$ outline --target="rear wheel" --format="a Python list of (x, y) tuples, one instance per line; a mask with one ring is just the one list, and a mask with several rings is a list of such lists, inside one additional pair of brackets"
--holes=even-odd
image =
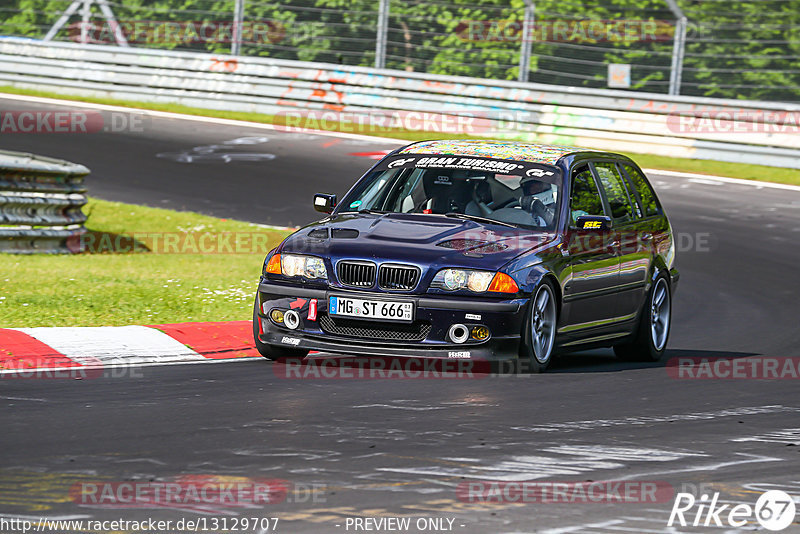
[(258, 297), (254, 303), (253, 320), (253, 333), (255, 346), (261, 356), (272, 361), (289, 358), (303, 358), (308, 355), (309, 350), (287, 348), (266, 344), (259, 340), (259, 325), (258, 323), (260, 319), (258, 315)]
[(621, 359), (629, 361), (635, 361), (654, 362), (660, 360), (666, 348), (671, 324), (671, 294), (669, 286), (665, 277), (661, 274), (653, 284), (647, 298), (640, 317), (640, 321), (633, 342), (614, 346), (615, 354)]
[(547, 369), (553, 359), (557, 322), (557, 308), (554, 289), (549, 281), (543, 280), (533, 293), (530, 304), (520, 355), (520, 362), (530, 373), (541, 373)]

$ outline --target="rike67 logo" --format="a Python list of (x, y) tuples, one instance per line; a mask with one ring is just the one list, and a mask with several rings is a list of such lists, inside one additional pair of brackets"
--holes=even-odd
[(690, 493), (677, 493), (667, 525), (672, 526), (676, 523), (683, 527), (689, 526), (700, 527), (722, 527), (727, 525), (737, 528), (741, 528), (747, 524), (756, 522), (765, 529), (771, 531), (782, 531), (793, 523), (796, 513), (796, 507), (792, 496), (782, 490), (769, 490), (760, 496), (754, 506), (744, 503), (734, 504), (720, 504), (719, 499), (719, 493), (715, 492), (709, 501), (709, 495), (705, 494), (698, 499)]

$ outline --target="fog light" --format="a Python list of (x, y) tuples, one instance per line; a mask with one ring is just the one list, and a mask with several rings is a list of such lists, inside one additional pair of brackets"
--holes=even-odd
[(293, 330), (298, 328), (300, 324), (300, 317), (298, 313), (294, 310), (288, 310), (283, 315), (284, 323), (286, 327)]
[(273, 309), (270, 314), (271, 319), (276, 323), (282, 323), (284, 320), (284, 315), (283, 311), (277, 309)]
[(461, 324), (455, 324), (450, 327), (448, 333), (448, 337), (455, 343), (460, 344), (466, 342), (469, 336), (469, 330), (465, 325)]
[(473, 339), (481, 341), (487, 339), (489, 336), (490, 332), (488, 328), (484, 326), (474, 326), (471, 331), (471, 336)]

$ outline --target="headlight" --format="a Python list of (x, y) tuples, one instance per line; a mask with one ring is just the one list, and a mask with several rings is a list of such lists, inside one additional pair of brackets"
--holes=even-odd
[(269, 261), (266, 268), (266, 273), (279, 274), (289, 277), (301, 276), (311, 279), (327, 279), (327, 273), (324, 262), (320, 257), (309, 256), (290, 254), (275, 254)]
[(495, 273), (488, 271), (475, 271), (467, 269), (443, 269), (434, 276), (432, 287), (439, 287), (448, 291), (456, 291), (460, 289), (468, 289), (475, 293), (482, 293), (488, 290), (491, 283), (495, 276)]
[(494, 273), (477, 271), (474, 271), (469, 273), (467, 281), (467, 288), (474, 292), (482, 292), (487, 290), (494, 276)]
[(444, 270), (443, 280), (446, 289), (451, 290), (463, 289), (466, 285), (468, 276), (466, 271), (451, 269)]
[[(431, 287), (435, 287), (451, 291), (466, 289), (476, 293), (488, 291), (514, 293), (518, 291), (518, 288), (511, 278), (506, 274), (486, 271), (455, 269), (450, 268), (439, 271), (432, 282)], [(501, 279), (503, 283), (502, 285), (497, 283)]]

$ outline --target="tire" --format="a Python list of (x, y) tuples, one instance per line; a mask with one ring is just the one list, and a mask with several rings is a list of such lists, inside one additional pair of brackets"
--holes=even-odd
[(662, 274), (657, 277), (648, 294), (641, 312), (639, 321), (633, 342), (614, 346), (614, 352), (619, 359), (627, 361), (655, 362), (661, 359), (665, 351), (669, 336), (671, 324), (671, 291), (666, 277)]
[(531, 373), (541, 373), (547, 370), (554, 357), (558, 312), (558, 307), (556, 303), (555, 292), (551, 283), (545, 279), (537, 287), (534, 291), (529, 305), (520, 348), (520, 364), (523, 369)]
[(266, 344), (259, 340), (258, 311), (257, 305), (258, 299), (256, 296), (253, 313), (253, 334), (255, 346), (260, 355), (269, 360), (274, 361), (290, 358), (303, 358), (307, 356), (309, 351), (301, 349), (294, 349)]

